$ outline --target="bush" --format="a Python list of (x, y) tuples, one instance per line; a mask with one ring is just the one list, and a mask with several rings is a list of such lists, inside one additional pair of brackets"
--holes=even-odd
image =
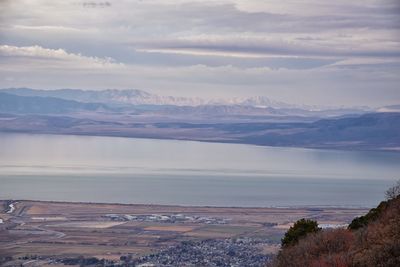
[(318, 223), (315, 221), (307, 219), (302, 219), (295, 222), (295, 223), (285, 234), (284, 238), (281, 241), (282, 246), (285, 247), (289, 246), (294, 245), (299, 241), (299, 239), (305, 236), (309, 233), (313, 233), (318, 232), (321, 228), (318, 227)]
[(277, 267), (301, 267), (306, 266), (325, 267), (332, 266), (341, 267), (350, 266), (351, 258), (350, 252), (354, 240), (354, 236), (351, 232), (344, 229), (333, 229), (331, 230), (326, 230), (317, 232), (302, 239), (295, 245), (283, 248), (278, 255), (274, 264)]

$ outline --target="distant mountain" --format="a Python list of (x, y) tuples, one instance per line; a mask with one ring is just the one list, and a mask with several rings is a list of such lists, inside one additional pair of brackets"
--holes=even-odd
[(12, 88), (8, 89), (1, 89), (0, 92), (3, 92), (21, 96), (30, 96), (53, 97), (82, 102), (94, 102), (119, 105), (165, 105), (188, 106), (206, 105), (208, 101), (198, 98), (175, 97), (171, 96), (159, 96), (140, 90), (133, 89), (121, 90), (112, 89), (102, 90), (90, 90), (70, 89), (48, 90), (40, 90), (25, 88)]
[[(90, 91), (86, 91), (64, 90), (60, 93), (53, 91), (48, 92), (28, 89), (18, 89), (18, 95), (7, 93), (0, 91), (0, 113), (19, 114), (65, 114), (86, 111), (96, 112), (100, 111), (105, 112), (114, 112), (134, 114), (143, 114), (165, 116), (179, 116), (188, 118), (193, 117), (213, 117), (246, 116), (284, 116), (286, 114), (272, 108), (258, 108), (249, 106), (229, 105), (231, 106), (215, 105), (187, 106), (159, 105), (152, 105), (154, 106), (140, 104), (123, 106), (119, 105), (111, 107), (106, 104), (101, 103), (81, 102), (74, 100), (66, 100), (59, 97), (102, 101), (103, 99), (99, 97), (113, 92), (108, 91), (92, 95)], [(147, 96), (143, 92), (138, 92), (137, 96)], [(129, 92), (131, 96), (135, 92)], [(143, 101), (138, 101), (138, 103), (143, 103)], [(118, 93), (120, 98), (122, 94)]]
[(391, 106), (386, 106), (382, 107), (377, 110), (379, 112), (400, 112), (400, 105), (389, 105)]
[(9, 114), (0, 116), (0, 132), (19, 132), (38, 133), (115, 136), (128, 137), (189, 140), (232, 143), (240, 143), (271, 146), (320, 148), (355, 150), (387, 150), (400, 151), (400, 113), (374, 113), (350, 118), (326, 119), (313, 122), (226, 122), (208, 120), (208, 122), (185, 122), (167, 121), (163, 118), (156, 120), (154, 118), (138, 121), (142, 116), (127, 116), (118, 114), (110, 116), (88, 116), (77, 113), (66, 115), (44, 115), (40, 114), (16, 115)]
[(0, 112), (3, 113), (26, 114), (58, 114), (71, 112), (84, 111), (102, 111), (109, 110), (111, 109), (104, 104), (94, 103), (82, 103), (75, 101), (62, 99), (51, 97), (25, 96), (19, 96), (6, 93), (0, 92)]
[(336, 119), (327, 119), (321, 120), (311, 123), (299, 124), (288, 131), (267, 131), (263, 134), (259, 134), (246, 136), (243, 140), (247, 142), (261, 145), (284, 146), (294, 146), (324, 148), (369, 149), (400, 149), (400, 113), (372, 113), (355, 117)]
[(245, 106), (263, 107), (282, 108), (298, 108), (298, 106), (277, 101), (271, 100), (270, 98), (263, 96), (254, 96), (256, 97), (252, 97), (243, 99), (238, 99), (238, 101), (234, 104)]
[(276, 109), (269, 107), (262, 108), (250, 106), (232, 105), (202, 105), (198, 106), (166, 106), (156, 111), (155, 113), (167, 115), (181, 115), (183, 114), (187, 116), (189, 115), (194, 116), (210, 116), (214, 117), (219, 116), (286, 116), (287, 114)]
[[(308, 116), (315, 116), (320, 113), (323, 116), (339, 116), (347, 114), (361, 114), (372, 110), (366, 107), (347, 108), (339, 107), (324, 107), (301, 105), (288, 104), (283, 102), (276, 101), (264, 96), (259, 96), (247, 98), (217, 99), (208, 100), (200, 98), (165, 96), (161, 96), (153, 94), (140, 90), (133, 89), (121, 90), (111, 89), (98, 91), (94, 90), (67, 89), (51, 90), (38, 90), (26, 88), (11, 88), (9, 89), (1, 89), (0, 92), (23, 96), (53, 97), (87, 103), (91, 102), (102, 103), (109, 105), (119, 106), (134, 105), (147, 105), (170, 106), (180, 107), (184, 106), (191, 107), (200, 107), (200, 110), (205, 111), (204, 106), (224, 106), (225, 108), (229, 106), (236, 106), (235, 110), (238, 110), (237, 106), (258, 108), (256, 112), (260, 112), (263, 107), (269, 109), (267, 112), (291, 115)], [(168, 111), (172, 111), (169, 107)]]

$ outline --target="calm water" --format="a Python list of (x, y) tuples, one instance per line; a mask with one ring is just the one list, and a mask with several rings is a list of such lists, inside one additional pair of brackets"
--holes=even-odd
[(8, 134), (0, 134), (0, 199), (26, 199), (72, 201), (171, 204), (225, 206), (357, 206), (370, 207), (375, 205), (384, 198), (384, 192), (396, 179), (400, 179), (400, 153), (382, 152), (351, 152), (287, 148), (277, 148), (246, 145), (207, 143), (184, 141), (75, 136)]

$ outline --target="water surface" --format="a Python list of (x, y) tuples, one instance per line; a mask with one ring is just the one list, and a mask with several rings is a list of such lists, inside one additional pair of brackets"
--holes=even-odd
[(209, 143), (185, 141), (80, 136), (10, 134), (0, 134), (0, 199), (27, 199), (69, 201), (169, 204), (223, 206), (353, 206), (372, 207), (384, 198), (384, 192), (395, 180), (400, 178), (400, 153), (386, 152), (360, 152), (264, 147), (250, 145)]

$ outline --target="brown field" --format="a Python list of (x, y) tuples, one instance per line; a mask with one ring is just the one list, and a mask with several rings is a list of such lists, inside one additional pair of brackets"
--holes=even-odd
[(162, 231), (179, 232), (177, 233), (186, 232), (190, 232), (192, 231), (197, 227), (193, 226), (175, 225), (157, 225), (159, 226), (154, 226), (145, 227), (144, 230), (147, 231)]
[[(315, 219), (322, 224), (347, 224), (356, 216), (366, 213), (366, 209), (336, 209), (332, 208), (320, 209), (270, 208), (234, 208), (212, 207), (192, 207), (174, 206), (70, 203), (31, 201), (19, 201), (13, 203), (16, 208), (11, 214), (5, 212), (5, 202), (0, 201), (1, 206), (0, 217), (4, 222), (0, 226), (0, 257), (10, 256), (15, 259), (31, 255), (37, 255), (43, 258), (58, 258), (84, 256), (111, 259), (119, 259), (120, 256), (130, 254), (135, 257), (158, 251), (185, 240), (249, 237), (265, 238), (271, 241), (271, 245), (265, 245), (261, 248), (267, 253), (278, 251), (280, 239), (285, 231), (296, 220), (302, 218), (310, 218)], [(211, 222), (181, 221), (168, 222), (156, 221), (125, 221), (120, 219), (116, 220), (106, 216), (111, 214), (115, 215), (148, 216), (155, 214), (162, 215), (182, 214), (186, 216), (225, 219), (222, 223)], [(38, 260), (31, 262), (26, 261), (28, 266), (41, 266), (48, 263)]]

